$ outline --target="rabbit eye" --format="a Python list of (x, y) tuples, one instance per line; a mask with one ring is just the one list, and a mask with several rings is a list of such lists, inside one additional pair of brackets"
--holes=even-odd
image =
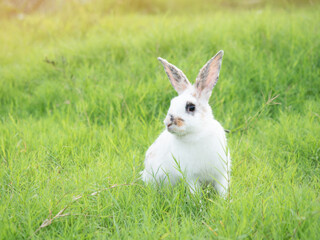
[(195, 106), (193, 103), (187, 103), (186, 107), (186, 111), (189, 112), (194, 112), (196, 107)]

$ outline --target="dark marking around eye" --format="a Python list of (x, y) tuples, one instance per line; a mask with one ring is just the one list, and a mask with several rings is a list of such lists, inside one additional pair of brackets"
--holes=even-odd
[(193, 113), (196, 109), (196, 108), (195, 104), (188, 102), (187, 101), (186, 107), (186, 111), (189, 113)]

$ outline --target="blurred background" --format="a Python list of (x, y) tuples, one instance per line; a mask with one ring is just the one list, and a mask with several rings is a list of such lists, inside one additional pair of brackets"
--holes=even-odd
[(268, 6), (284, 7), (285, 8), (296, 6), (310, 5), (311, 6), (316, 4), (317, 0), (200, 0), (196, 1), (188, 0), (177, 0), (173, 1), (163, 0), (86, 0), (73, 0), (69, 1), (59, 0), (52, 1), (48, 0), (0, 0), (2, 17), (3, 15), (10, 16), (21, 13), (28, 14), (35, 12), (42, 13), (51, 13), (62, 10), (66, 8), (80, 7), (81, 5), (85, 8), (88, 7), (95, 8), (96, 11), (103, 13), (125, 13), (136, 12), (148, 14), (153, 14), (169, 12), (180, 13), (187, 11), (191, 12), (198, 11), (211, 11), (211, 8), (242, 8), (246, 9), (255, 8), (260, 8)]

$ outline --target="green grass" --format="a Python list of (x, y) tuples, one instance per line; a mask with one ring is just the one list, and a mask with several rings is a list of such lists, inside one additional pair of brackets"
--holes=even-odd
[[(138, 13), (104, 14), (102, 9), (90, 5), (46, 14), (37, 12), (27, 15), (21, 20), (12, 15), (0, 19), (0, 194), (0, 239), (25, 239), (29, 237), (37, 239), (89, 239), (94, 238), (181, 239), (319, 239), (320, 219), (320, 165), (320, 5), (288, 8), (265, 7), (257, 9), (240, 9), (220, 8), (202, 13), (166, 13), (152, 14)], [(163, 129), (162, 123), (171, 99), (175, 93), (156, 57), (160, 56), (177, 65), (193, 82), (201, 66), (221, 48), (225, 51), (221, 74), (210, 101), (215, 117), (231, 132), (228, 137), (233, 163), (230, 199), (224, 200), (210, 191), (202, 195), (202, 204), (187, 193), (184, 185), (160, 190), (144, 185), (138, 177), (143, 165), (145, 151)], [(37, 230), (45, 219), (53, 217), (66, 206), (70, 206), (63, 212), (70, 215), (54, 219), (47, 227)], [(279, 95), (272, 104), (266, 104), (269, 98)], [(84, 196), (73, 203), (73, 196)], [(93, 196), (89, 195), (101, 189), (106, 189)]]

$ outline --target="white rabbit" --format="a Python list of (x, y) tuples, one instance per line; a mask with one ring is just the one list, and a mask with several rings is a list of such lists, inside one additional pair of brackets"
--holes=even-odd
[(199, 189), (201, 183), (211, 183), (220, 195), (225, 198), (229, 183), (231, 160), (227, 147), (227, 143), (224, 129), (217, 120), (214, 119), (211, 108), (208, 103), (213, 88), (217, 82), (222, 60), (223, 52), (221, 49), (213, 58), (208, 61), (200, 71), (194, 85), (192, 86), (182, 71), (162, 58), (157, 59), (162, 63), (172, 85), (179, 95), (171, 100), (171, 104), (164, 122), (166, 128), (149, 148), (146, 153), (145, 162), (145, 168), (141, 173), (143, 182), (169, 182), (174, 185), (180, 179), (184, 176), (190, 187), (192, 194)]

